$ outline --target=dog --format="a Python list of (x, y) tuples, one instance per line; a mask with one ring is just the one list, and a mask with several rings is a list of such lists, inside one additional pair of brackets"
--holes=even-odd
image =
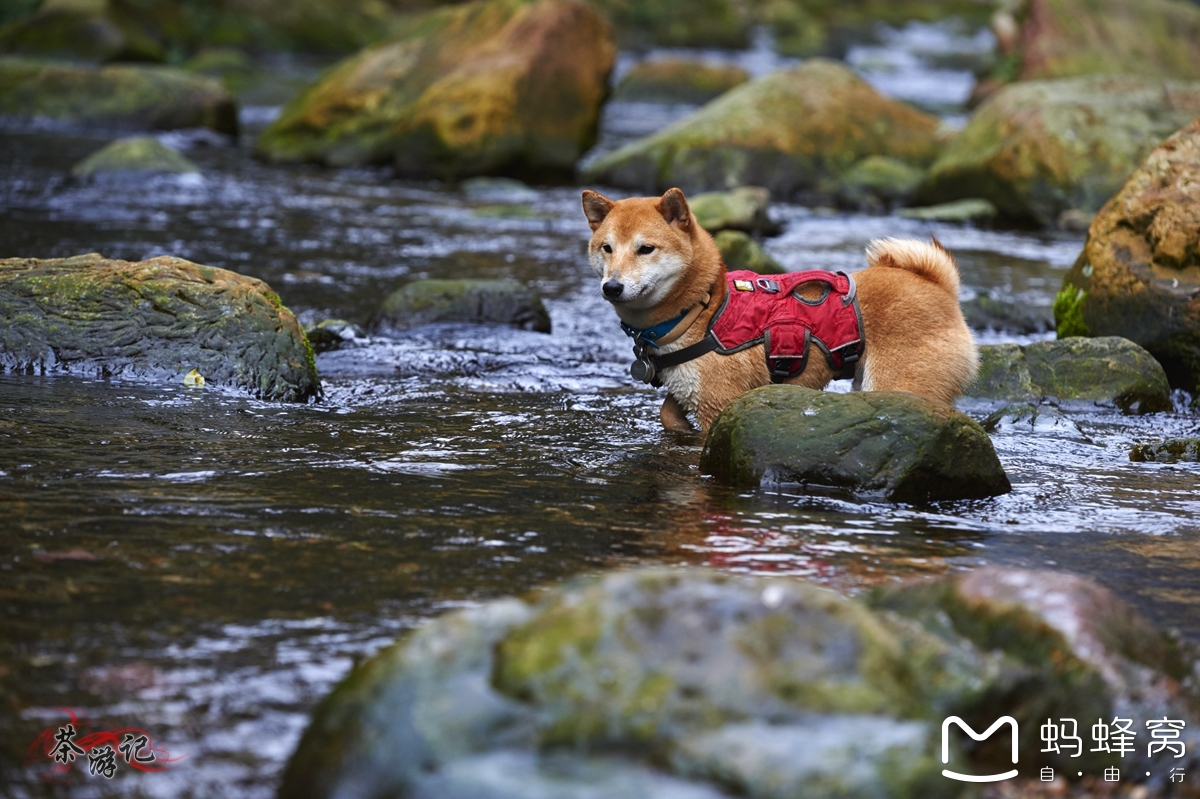
[[(582, 192), (582, 207), (590, 227), (589, 260), (626, 333), (634, 339), (633, 376), (668, 390), (659, 416), (666, 430), (693, 431), (690, 416), (704, 433), (732, 400), (756, 387), (777, 381), (821, 390), (834, 378), (853, 377), (856, 390), (905, 391), (950, 405), (976, 375), (979, 355), (958, 303), (960, 276), (952, 255), (937, 241), (886, 239), (872, 241), (866, 249), (867, 268), (849, 275), (819, 271), (763, 276), (748, 272), (728, 272), (713, 238), (697, 222), (682, 191), (674, 187), (661, 196), (613, 201), (589, 189)], [(795, 308), (814, 316), (793, 318)], [(814, 344), (824, 357), (810, 357)]]

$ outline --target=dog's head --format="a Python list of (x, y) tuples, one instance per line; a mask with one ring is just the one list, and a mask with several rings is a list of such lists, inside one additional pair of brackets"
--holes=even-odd
[(632, 314), (641, 315), (651, 311), (679, 293), (680, 284), (694, 259), (698, 237), (711, 240), (698, 225), (681, 190), (672, 188), (659, 198), (632, 198), (614, 202), (593, 191), (585, 190), (582, 194), (583, 211), (593, 232), (589, 247), (590, 264), (601, 280), (600, 291), (622, 317)]

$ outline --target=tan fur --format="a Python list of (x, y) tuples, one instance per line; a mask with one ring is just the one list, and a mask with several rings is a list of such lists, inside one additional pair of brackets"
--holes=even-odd
[[(873, 241), (867, 249), (868, 267), (854, 274), (867, 344), (858, 368), (863, 389), (905, 391), (951, 404), (977, 372), (978, 356), (975, 342), (958, 306), (959, 273), (950, 253), (938, 242), (888, 239)], [(680, 189), (671, 189), (660, 198), (635, 198), (613, 202), (592, 191), (583, 192), (583, 208), (593, 231), (588, 257), (602, 284), (619, 281), (628, 293), (613, 302), (618, 316), (631, 327), (647, 328), (675, 316), (711, 295), (711, 302), (682, 337), (661, 349), (670, 352), (700, 341), (727, 291), (724, 264), (710, 235), (697, 224)], [(745, 392), (770, 382), (762, 346), (727, 355), (712, 353), (664, 371), (662, 379), (669, 394), (659, 415), (666, 429), (684, 429), (689, 414), (705, 432), (725, 406)], [(834, 373), (818, 351), (813, 352), (803, 373), (787, 382), (815, 389), (825, 388)]]

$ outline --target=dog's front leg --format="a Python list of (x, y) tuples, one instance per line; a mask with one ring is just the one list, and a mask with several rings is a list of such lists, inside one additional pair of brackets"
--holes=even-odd
[(695, 429), (687, 418), (683, 408), (673, 396), (668, 394), (660, 411), (660, 418), (664, 428), (669, 431), (682, 432), (691, 432)]

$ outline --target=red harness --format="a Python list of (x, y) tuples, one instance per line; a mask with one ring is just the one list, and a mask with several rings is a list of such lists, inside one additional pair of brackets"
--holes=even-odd
[[(815, 343), (823, 352), (831, 368), (840, 376), (861, 357), (865, 345), (854, 281), (846, 273), (812, 270), (781, 275), (763, 276), (751, 271), (735, 271), (727, 273), (728, 296), (710, 324), (709, 334), (717, 340), (717, 353), (728, 354), (765, 342), (767, 366), (773, 381), (782, 381), (799, 375), (806, 367), (810, 343)], [(824, 283), (824, 291), (817, 299), (809, 300), (794, 292), (799, 285), (812, 282)]]
[[(710, 352), (728, 355), (759, 344), (765, 344), (767, 368), (773, 382), (781, 382), (801, 374), (806, 368), (810, 344), (815, 343), (823, 352), (836, 377), (851, 377), (854, 364), (862, 357), (865, 344), (854, 280), (844, 273), (814, 270), (767, 277), (745, 270), (726, 273), (728, 294), (710, 323), (709, 330), (701, 341), (668, 354), (656, 354), (650, 350), (659, 346), (653, 342), (687, 313), (661, 324), (664, 329), (637, 330), (624, 325), (625, 332), (633, 338), (636, 361), (630, 371), (636, 379), (659, 386), (661, 370), (681, 364)], [(817, 298), (809, 301), (796, 292), (799, 285), (813, 282), (824, 283), (824, 292)]]

